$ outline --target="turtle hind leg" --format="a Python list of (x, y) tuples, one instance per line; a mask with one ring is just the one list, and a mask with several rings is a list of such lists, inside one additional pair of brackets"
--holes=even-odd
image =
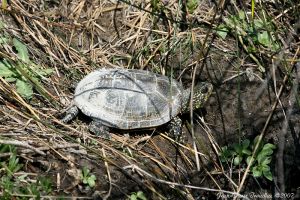
[(79, 110), (77, 106), (74, 105), (70, 107), (66, 112), (66, 113), (65, 117), (61, 120), (63, 123), (67, 123), (74, 119), (78, 114), (79, 112)]
[(182, 133), (182, 121), (178, 116), (176, 117), (175, 117), (169, 122), (168, 127), (170, 131), (170, 132), (172, 135), (173, 136), (177, 139), (180, 138), (180, 137)]
[(90, 124), (89, 126), (89, 130), (96, 135), (102, 138), (107, 139), (111, 139), (111, 136), (109, 132), (109, 128), (107, 126), (103, 125), (101, 121), (97, 120), (93, 120)]

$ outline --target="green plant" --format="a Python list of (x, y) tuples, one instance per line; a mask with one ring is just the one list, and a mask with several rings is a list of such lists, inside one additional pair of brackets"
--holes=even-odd
[(7, 174), (9, 177), (13, 176), (13, 174), (19, 171), (23, 166), (22, 164), (19, 164), (19, 158), (14, 154), (12, 154), (9, 159), (8, 164), (7, 162), (3, 162), (2, 161), (1, 166), (6, 169)]
[(81, 175), (81, 180), (82, 180), (84, 184), (88, 185), (89, 187), (93, 187), (95, 186), (95, 182), (96, 178), (95, 175), (91, 174), (90, 175), (90, 170), (86, 167), (85, 166), (82, 170)]
[[(33, 196), (38, 200), (42, 194), (49, 194), (52, 190), (52, 183), (48, 178), (44, 177), (38, 177), (36, 182), (32, 183), (27, 181), (29, 175), (25, 174), (16, 177), (15, 173), (20, 171), (23, 166), (20, 162), (16, 154), (16, 148), (11, 145), (0, 145), (0, 153), (10, 153), (11, 155), (7, 158), (0, 158), (0, 166), (5, 170), (1, 170), (2, 176), (0, 180), (0, 189), (2, 193), (1, 199), (13, 199), (15, 195), (29, 195)], [(16, 199), (22, 199), (21, 197)]]
[(163, 5), (162, 1), (158, 0), (151, 0), (150, 2), (152, 10), (152, 12), (157, 13), (162, 12), (164, 9), (164, 3)]
[(2, 198), (4, 199), (8, 199), (7, 200), (11, 199), (11, 194), (12, 194), (15, 187), (15, 185), (13, 181), (11, 181), (11, 180), (7, 175), (6, 177), (5, 175), (1, 177), (0, 184), (0, 188), (2, 192), (3, 190), (2, 194)]
[[(12, 153), (16, 153), (16, 147), (12, 145), (4, 144), (0, 144), (0, 153), (8, 153), (6, 152)], [(0, 161), (1, 163), (1, 159), (0, 157)]]
[(196, 9), (198, 7), (199, 1), (200, 0), (187, 0), (187, 8), (189, 12), (189, 13), (193, 13)]
[[(263, 144), (259, 145), (257, 152), (254, 156), (255, 159), (252, 165), (251, 171), (254, 177), (261, 177), (262, 175), (266, 178), (271, 181), (273, 180), (273, 178), (269, 164), (271, 163), (272, 159), (273, 150), (276, 148), (275, 145), (274, 145), (270, 143), (266, 143), (268, 144)], [(256, 137), (253, 144), (252, 149), (254, 149), (257, 143), (258, 137)], [(248, 165), (252, 156), (248, 156), (246, 161)]]
[(18, 172), (23, 166), (23, 165), (19, 163), (19, 159), (16, 155), (16, 149), (14, 146), (10, 145), (2, 144), (4, 145), (0, 145), (0, 153), (9, 153), (11, 154), (8, 159), (2, 160), (0, 160), (0, 164), (1, 168), (4, 168), (6, 173), (8, 177), (12, 177), (14, 173)]
[(51, 193), (52, 189), (52, 183), (49, 178), (45, 177), (37, 177), (37, 181), (35, 183), (31, 183), (25, 186), (19, 188), (19, 193), (24, 194), (31, 195), (36, 197), (36, 199), (39, 199), (41, 195), (47, 194)]
[(32, 98), (33, 92), (33, 87), (31, 83), (32, 82), (37, 86), (39, 85), (39, 81), (44, 77), (49, 75), (54, 71), (51, 69), (44, 69), (40, 67), (34, 63), (30, 60), (28, 51), (27, 47), (16, 38), (11, 39), (9, 36), (4, 36), (0, 35), (0, 44), (5, 45), (11, 46), (17, 51), (17, 55), (18, 59), (16, 62), (12, 62), (4, 58), (4, 59), (0, 60), (0, 76), (4, 78), (8, 82), (15, 82), (17, 92), (23, 97), (27, 99)]
[(129, 200), (147, 200), (147, 199), (142, 191), (137, 191), (139, 192), (135, 192), (131, 194)]
[(249, 52), (257, 52), (259, 45), (272, 52), (277, 51), (281, 48), (275, 37), (275, 26), (271, 23), (273, 22), (261, 19), (253, 19), (252, 22), (248, 22), (244, 11), (239, 11), (237, 15), (231, 15), (224, 18), (224, 23), (220, 25), (217, 29), (217, 33), (221, 38), (225, 39), (228, 33), (232, 33), (235, 35), (241, 36), (244, 44)]
[(43, 177), (39, 177), (37, 182), (40, 187), (41, 190), (48, 194), (49, 193), (51, 193), (52, 189), (52, 184), (51, 180), (47, 177), (45, 177), (41, 176)]
[(234, 143), (230, 148), (226, 147), (228, 146), (222, 147), (221, 161), (224, 162), (232, 158), (233, 160), (233, 164), (237, 166), (238, 165), (242, 162), (245, 157), (251, 155), (251, 151), (249, 150), (250, 142), (249, 140), (245, 140), (240, 143)]
[(252, 156), (253, 156), (254, 160), (250, 169), (254, 177), (259, 177), (263, 176), (269, 180), (272, 181), (273, 177), (272, 176), (271, 169), (269, 165), (270, 164), (272, 159), (273, 151), (275, 149), (275, 145), (274, 145), (270, 143), (264, 144), (262, 141), (260, 144), (255, 155), (253, 155), (253, 151), (256, 145), (258, 140), (258, 135), (253, 141), (252, 143), (247, 139), (238, 144), (236, 143), (230, 146), (225, 146), (221, 148), (221, 152), (220, 157), (221, 162), (233, 162), (234, 167), (235, 166), (249, 164), (249, 162)]

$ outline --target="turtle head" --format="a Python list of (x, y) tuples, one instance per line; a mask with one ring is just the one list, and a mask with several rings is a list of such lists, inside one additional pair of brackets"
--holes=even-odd
[[(194, 86), (193, 91), (192, 101), (193, 103), (193, 110), (199, 109), (199, 108), (203, 107), (203, 105), (208, 99), (212, 92), (213, 88), (212, 84), (205, 82), (201, 82)], [(184, 90), (182, 109), (182, 112), (185, 113), (189, 112), (190, 110), (191, 90), (191, 88)]]

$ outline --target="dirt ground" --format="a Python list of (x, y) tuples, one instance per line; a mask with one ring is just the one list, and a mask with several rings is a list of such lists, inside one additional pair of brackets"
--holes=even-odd
[[(237, 8), (250, 12), (250, 5), (240, 3), (236, 5), (232, 3), (216, 10), (216, 1), (201, 1), (193, 13), (184, 13), (177, 1), (133, 1), (129, 4), (122, 1), (82, 1), (78, 0), (46, 1), (11, 1), (5, 11), (1, 10), (1, 20), (5, 28), (1, 28), (1, 36), (17, 38), (27, 46), (31, 59), (41, 67), (54, 69), (52, 74), (39, 80), (43, 88), (31, 81), (34, 86), (32, 98), (27, 99), (17, 94), (16, 83), (6, 81), (4, 76), (0, 80), (0, 144), (16, 144), (17, 154), (23, 166), (14, 176), (14, 180), (21, 175), (26, 174), (26, 179), (19, 185), (35, 182), (38, 177), (46, 177), (53, 183), (50, 194), (40, 190), (41, 199), (133, 199), (133, 195), (140, 191), (149, 199), (232, 199), (240, 188), (239, 194), (250, 199), (258, 199), (250, 195), (260, 195), (291, 194), (287, 199), (296, 199), (300, 197), (299, 183), (300, 173), (300, 134), (299, 77), (299, 30), (292, 25), (299, 23), (299, 19), (291, 13), (299, 12), (299, 3), (294, 7), (286, 2), (281, 4), (287, 11), (281, 10), (271, 1), (259, 7), (269, 11), (269, 18), (273, 17), (277, 27), (279, 40), (283, 43), (282, 49), (272, 53), (266, 47), (252, 54), (246, 51), (240, 41), (232, 34), (223, 39), (216, 34), (216, 29), (230, 13), (235, 13)], [(213, 93), (203, 108), (193, 113), (193, 127), (189, 114), (181, 116), (184, 121), (183, 132), (180, 142), (175, 142), (164, 126), (149, 130), (129, 131), (112, 130), (112, 140), (101, 139), (88, 131), (89, 118), (81, 114), (67, 125), (60, 122), (68, 105), (70, 104), (76, 83), (87, 74), (95, 69), (104, 67), (109, 68), (120, 67), (142, 69), (171, 76), (182, 82), (185, 88), (191, 86), (194, 72), (195, 82), (204, 81), (214, 84)], [(270, 166), (273, 177), (272, 182), (263, 177), (254, 178), (250, 172), (243, 184), (242, 178), (247, 167), (245, 163), (238, 166), (221, 162), (218, 156), (223, 146), (228, 146), (246, 139), (252, 140), (261, 133), (264, 142), (276, 145)], [(2, 43), (0, 58), (16, 60), (15, 48)], [(81, 173), (84, 166), (96, 177), (95, 186), (90, 187), (82, 181)], [(14, 191), (10, 197), (21, 200), (20, 191)], [(5, 194), (3, 179), (0, 185), (0, 194)], [(4, 165), (1, 165), (0, 175), (5, 176)], [(257, 63), (262, 64), (266, 72), (260, 71)], [(258, 63), (250, 56), (254, 54), (258, 59)], [(36, 193), (26, 193), (30, 199)], [(260, 16), (260, 9), (255, 15)]]

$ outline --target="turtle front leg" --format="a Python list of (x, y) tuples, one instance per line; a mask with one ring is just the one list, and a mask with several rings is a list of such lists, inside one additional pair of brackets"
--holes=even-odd
[(181, 118), (180, 118), (177, 116), (175, 117), (170, 121), (168, 126), (171, 134), (176, 138), (179, 138), (181, 136), (182, 132), (182, 122)]
[(74, 119), (78, 114), (79, 112), (79, 110), (77, 106), (74, 105), (70, 107), (66, 112), (66, 113), (65, 117), (61, 120), (63, 123), (67, 123)]
[(111, 136), (109, 132), (109, 128), (107, 126), (103, 125), (101, 121), (97, 120), (93, 120), (90, 124), (89, 126), (89, 130), (96, 135), (102, 138), (107, 139), (111, 139)]

